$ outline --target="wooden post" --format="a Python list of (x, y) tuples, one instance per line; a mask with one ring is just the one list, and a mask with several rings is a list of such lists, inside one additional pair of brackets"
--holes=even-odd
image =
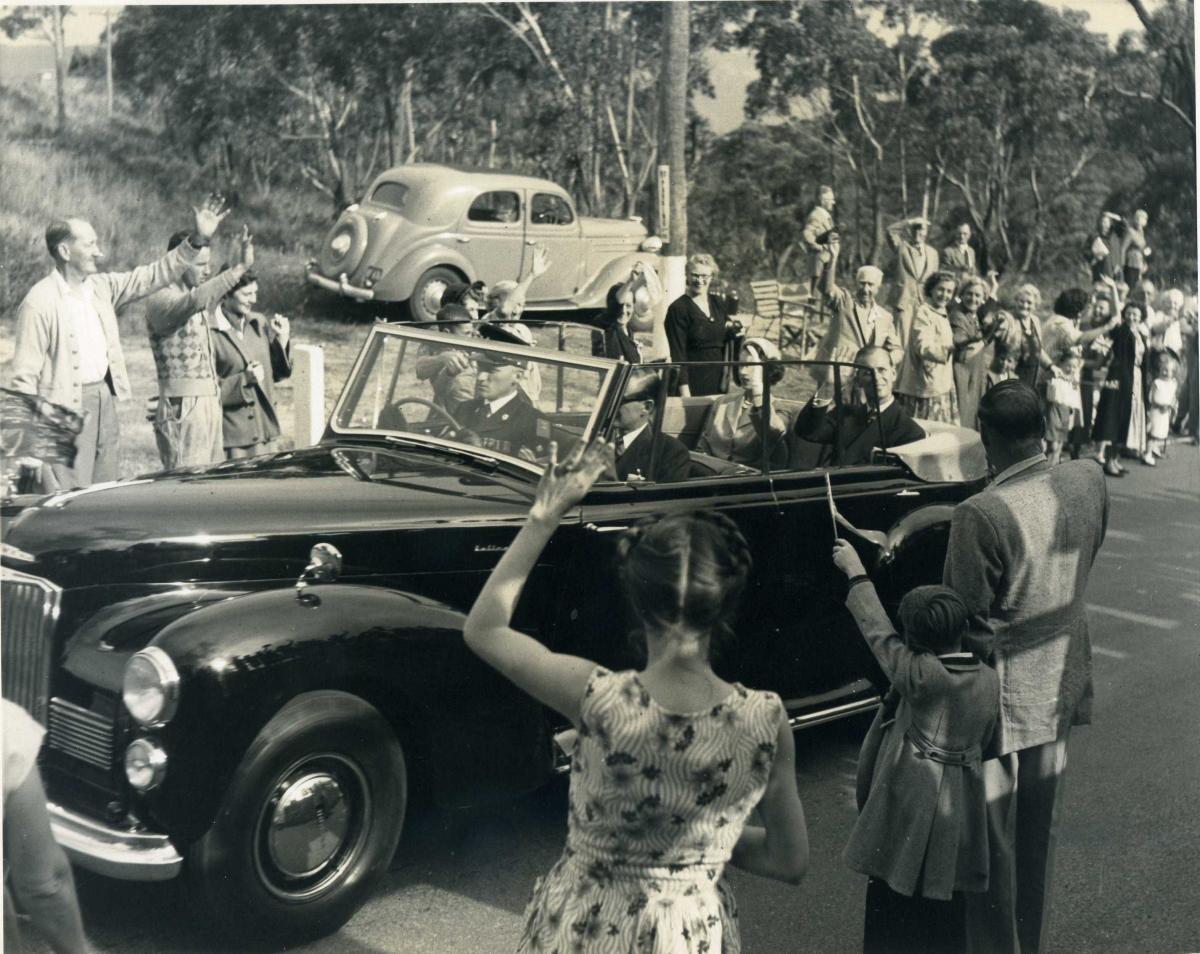
[(291, 378), (294, 402), (294, 441), (297, 448), (314, 445), (320, 440), (325, 428), (324, 385), (324, 356), (322, 347), (311, 345), (293, 345), (293, 370)]

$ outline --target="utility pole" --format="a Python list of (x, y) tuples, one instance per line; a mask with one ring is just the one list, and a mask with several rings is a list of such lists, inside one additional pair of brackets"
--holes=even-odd
[(690, 14), (688, 0), (673, 0), (662, 4), (663, 16), (664, 56), (660, 76), (661, 117), (660, 128), (663, 132), (663, 148), (660, 153), (665, 161), (669, 178), (667, 202), (669, 229), (669, 241), (663, 249), (663, 269), (664, 303), (655, 325), (655, 349), (665, 353), (667, 349), (664, 322), (666, 305), (684, 292), (684, 266), (687, 254), (687, 202), (686, 143), (688, 98), (689, 30)]

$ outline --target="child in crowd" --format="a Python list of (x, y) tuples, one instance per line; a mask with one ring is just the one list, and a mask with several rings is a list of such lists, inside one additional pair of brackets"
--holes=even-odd
[(1163, 349), (1153, 353), (1153, 377), (1151, 381), (1148, 396), (1147, 428), (1148, 432), (1148, 453), (1165, 458), (1167, 441), (1170, 435), (1170, 425), (1177, 404), (1179, 360), (1169, 350)]
[(905, 639), (898, 637), (853, 547), (843, 539), (834, 543), (833, 560), (851, 581), (846, 603), (892, 686), (864, 742), (858, 770), (859, 817), (843, 855), (851, 868), (868, 875), (863, 948), (866, 954), (961, 952), (965, 946), (965, 911), (962, 892), (983, 892), (988, 888), (989, 858), (982, 756), (1000, 716), (998, 675), (961, 647), (968, 620), (968, 609), (956, 592), (944, 586), (921, 586), (905, 595), (898, 610)]

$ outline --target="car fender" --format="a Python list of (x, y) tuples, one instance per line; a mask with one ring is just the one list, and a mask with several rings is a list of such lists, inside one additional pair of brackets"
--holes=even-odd
[(573, 298), (574, 304), (580, 308), (593, 309), (605, 309), (608, 291), (612, 286), (627, 281), (634, 265), (639, 262), (657, 270), (660, 263), (660, 256), (650, 252), (637, 251), (624, 254), (607, 262)]
[(374, 287), (376, 300), (405, 301), (410, 298), (421, 275), (431, 268), (441, 266), (453, 269), (461, 274), (466, 282), (474, 281), (477, 276), (468, 258), (457, 249), (442, 241), (434, 241), (428, 244), (421, 244), (385, 270), (381, 278)]
[[(376, 706), (397, 732), (411, 762), (429, 761), (433, 746), (448, 744), (446, 737), (477, 727), (497, 711), (508, 721), (503, 730), (513, 732), (513, 687), (467, 650), (461, 636), (463, 614), (435, 601), (382, 587), (334, 584), (311, 587), (303, 602), (292, 588), (258, 592), (206, 605), (166, 625), (150, 643), (169, 654), (180, 674), (179, 711), (158, 730), (134, 730), (138, 734), (154, 736), (169, 756), (163, 785), (142, 797), (139, 808), (144, 820), (168, 833), (179, 848), (195, 840), (208, 829), (242, 757), (260, 730), (290, 699), (307, 692), (331, 688), (353, 694)], [(485, 772), (512, 762), (515, 774), (532, 771), (528, 752), (522, 761), (516, 753), (498, 751), (501, 733), (481, 732), (451, 749), (465, 757), (449, 760), (453, 767), (470, 773), (478, 763)], [(541, 712), (524, 714), (523, 737), (538, 736)], [(490, 753), (480, 764), (478, 747), (487, 747)], [(448, 784), (438, 773), (433, 780), (435, 788)], [(513, 788), (533, 787), (518, 779)]]
[(954, 505), (935, 503), (918, 508), (906, 514), (887, 532), (887, 551), (881, 551), (877, 564), (886, 596), (884, 604), (896, 604), (906, 592), (916, 586), (941, 582), (950, 525), (954, 509)]

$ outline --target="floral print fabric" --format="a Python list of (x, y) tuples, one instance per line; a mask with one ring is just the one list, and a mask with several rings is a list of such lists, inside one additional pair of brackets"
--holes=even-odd
[(772, 767), (783, 706), (777, 694), (736, 687), (723, 702), (700, 712), (680, 714), (664, 710), (651, 697), (634, 671), (614, 673), (598, 667), (589, 681), (583, 701), (571, 769), (567, 846), (557, 864), (535, 885), (518, 951), (602, 954), (736, 954), (740, 949), (734, 901), (721, 876), (748, 816), (764, 792)]

